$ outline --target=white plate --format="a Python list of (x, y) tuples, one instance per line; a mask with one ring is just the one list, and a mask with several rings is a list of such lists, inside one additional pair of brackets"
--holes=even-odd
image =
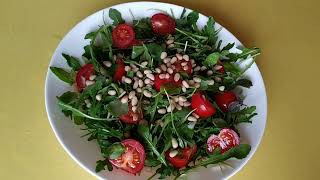
[[(81, 130), (79, 126), (74, 125), (72, 121), (64, 116), (58, 108), (56, 96), (60, 95), (66, 91), (73, 89), (55, 77), (48, 68), (45, 90), (45, 98), (46, 108), (50, 123), (57, 138), (63, 147), (74, 160), (85, 169), (97, 178), (114, 180), (119, 179), (125, 179), (130, 178), (131, 180), (140, 179), (145, 179), (154, 173), (144, 170), (140, 176), (133, 176), (116, 169), (112, 172), (104, 171), (99, 173), (95, 173), (95, 169), (96, 161), (102, 159), (99, 149), (95, 141), (90, 142), (81, 137), (85, 132)], [(264, 84), (259, 70), (255, 63), (244, 75), (252, 79), (253, 85), (249, 90), (244, 90), (246, 97), (245, 104), (257, 106), (257, 110), (258, 116), (255, 117), (252, 124), (243, 124), (239, 126), (241, 137), (241, 142), (249, 143), (252, 147), (250, 154), (244, 160), (229, 160), (228, 162), (233, 168), (222, 166), (222, 170), (217, 166), (210, 168), (201, 168), (194, 172), (189, 174), (189, 179), (222, 179), (230, 177), (240, 170), (252, 156), (256, 150), (261, 140), (265, 128), (267, 108), (266, 94)], [(105, 11), (105, 19), (107, 23), (111, 22), (108, 16), (109, 7), (105, 9), (97, 12), (83, 20), (72, 29), (62, 40), (56, 50), (52, 58), (49, 66), (55, 66), (69, 68), (63, 59), (61, 53), (66, 53), (80, 58), (84, 51), (83, 47), (89, 43), (83, 38), (87, 33), (97, 29), (99, 25), (103, 25), (103, 11)], [(151, 9), (160, 9), (169, 12), (171, 8), (177, 18), (180, 15), (184, 7), (165, 3), (151, 2), (133, 2), (111, 6), (122, 13), (122, 17), (128, 22), (132, 22), (132, 17), (128, 10), (131, 10), (135, 18), (149, 17), (158, 11)], [(223, 27), (218, 38), (223, 40), (223, 46), (230, 42), (235, 42), (237, 47), (242, 44), (233, 35)], [(198, 25), (201, 29), (206, 23), (208, 18), (200, 13)], [(218, 23), (215, 28), (221, 27)]]

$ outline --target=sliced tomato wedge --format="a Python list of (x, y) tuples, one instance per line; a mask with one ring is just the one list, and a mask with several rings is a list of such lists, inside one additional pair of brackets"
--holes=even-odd
[(79, 70), (76, 75), (76, 82), (77, 88), (79, 91), (83, 90), (86, 86), (86, 80), (90, 80), (89, 79), (92, 74), (93, 76), (95, 72), (94, 70), (94, 66), (91, 64), (87, 64), (83, 66), (79, 69)]
[(120, 81), (125, 74), (126, 74), (125, 69), (125, 65), (123, 60), (121, 59), (117, 59), (116, 61), (116, 65), (114, 75), (114, 80), (116, 81)]
[(128, 113), (124, 115), (122, 115), (118, 118), (122, 121), (129, 124), (138, 124), (139, 121), (143, 119), (143, 113), (141, 111), (133, 112), (132, 109), (131, 103), (128, 103)]
[(167, 79), (160, 79), (160, 74), (156, 74), (158, 75), (155, 75), (154, 86), (157, 91), (161, 91), (160, 90), (162, 86), (175, 87), (180, 87), (182, 83), (182, 81), (180, 80), (177, 82), (174, 81), (174, 75), (169, 75), (171, 76)]
[[(192, 75), (192, 65), (191, 61), (179, 60), (174, 63), (176, 73), (177, 72), (184, 72), (190, 75), (191, 73)], [(182, 66), (183, 63), (187, 63), (186, 66)], [(184, 67), (187, 67), (185, 70)]]
[(167, 15), (162, 13), (157, 13), (151, 17), (151, 21), (153, 32), (160, 35), (165, 35), (174, 33), (175, 31), (176, 24), (174, 19)]
[(232, 104), (232, 103), (237, 101), (237, 98), (235, 94), (231, 91), (225, 91), (214, 95), (214, 99), (217, 104), (219, 107), (223, 112), (227, 112), (229, 108), (230, 104)]
[(215, 114), (216, 110), (216, 109), (210, 101), (200, 92), (196, 92), (192, 97), (191, 100), (191, 105), (192, 109), (195, 109), (195, 113), (201, 117), (203, 118), (207, 118)]
[(133, 139), (127, 139), (121, 142), (124, 147), (125, 145), (125, 151), (121, 156), (116, 159), (109, 159), (109, 160), (114, 166), (130, 173), (135, 174), (140, 173), (144, 166), (146, 156), (144, 148), (141, 143)]
[(235, 131), (231, 129), (225, 128), (226, 129), (222, 129), (218, 135), (214, 135), (214, 134), (209, 137), (207, 141), (207, 149), (209, 153), (215, 152), (214, 151), (215, 149), (219, 147), (221, 148), (221, 153), (223, 153), (236, 146), (240, 144), (240, 139), (238, 135)]
[(112, 34), (112, 38), (114, 46), (118, 47), (119, 48), (127, 48), (131, 46), (135, 41), (135, 32), (132, 26), (131, 26), (127, 24), (123, 23), (124, 24), (120, 24), (113, 29)]
[(187, 147), (179, 150), (179, 154), (174, 157), (170, 157), (169, 154), (171, 150), (168, 150), (165, 155), (167, 159), (173, 167), (178, 168), (182, 168), (187, 166), (188, 164), (192, 159), (196, 153), (197, 151), (197, 145), (192, 146), (194, 147)]

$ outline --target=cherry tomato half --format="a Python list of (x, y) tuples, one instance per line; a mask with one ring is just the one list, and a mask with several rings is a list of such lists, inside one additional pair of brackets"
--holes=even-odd
[(180, 80), (177, 82), (174, 81), (174, 75), (170, 75), (170, 76), (167, 80), (166, 78), (164, 79), (160, 79), (160, 74), (156, 74), (158, 75), (155, 75), (154, 86), (157, 91), (160, 91), (161, 87), (162, 86), (166, 86), (164, 85), (179, 87), (181, 86), (181, 82), (183, 81)]
[(191, 101), (191, 105), (192, 109), (195, 109), (195, 113), (201, 117), (203, 118), (207, 118), (215, 114), (216, 110), (212, 103), (208, 100), (206, 98), (202, 93), (198, 92), (197, 92), (192, 96)]
[(128, 103), (128, 113), (124, 115), (122, 115), (118, 118), (122, 121), (129, 124), (136, 124), (141, 120), (143, 119), (143, 114), (142, 112), (137, 110), (137, 112), (133, 112), (132, 109), (131, 103)]
[(186, 166), (187, 166), (190, 161), (196, 153), (197, 151), (197, 145), (192, 146), (194, 147), (187, 147), (179, 150), (179, 154), (174, 157), (170, 157), (169, 154), (171, 150), (167, 151), (165, 155), (166, 155), (167, 160), (171, 163), (173, 167), (178, 168), (182, 168)]
[(157, 13), (151, 17), (151, 21), (153, 32), (160, 35), (165, 35), (174, 33), (175, 31), (176, 24), (174, 19), (167, 15), (162, 13)]
[(94, 74), (95, 73), (94, 68), (95, 67), (91, 64), (87, 64), (85, 65), (79, 69), (79, 70), (76, 75), (76, 84), (79, 91), (83, 90), (86, 86), (86, 80), (89, 80), (90, 76)]
[(112, 33), (112, 37), (113, 43), (116, 47), (121, 48), (127, 48), (131, 46), (135, 41), (135, 32), (132, 26), (131, 26), (127, 24), (123, 23), (124, 24), (120, 24), (113, 29)]
[[(179, 60), (174, 63), (176, 73), (177, 72), (184, 72), (188, 74), (192, 74), (192, 65), (191, 61)], [(184, 63), (187, 63), (186, 66), (181, 66), (183, 65), (180, 65)], [(185, 70), (184, 67), (187, 67)]]
[(109, 160), (114, 166), (130, 173), (135, 174), (139, 173), (143, 169), (145, 161), (145, 157), (146, 157), (144, 148), (141, 143), (133, 139), (127, 139), (121, 142), (125, 147), (125, 151), (121, 156), (116, 159), (109, 159)]
[(116, 66), (114, 74), (114, 80), (116, 81), (120, 81), (125, 74), (126, 73), (125, 70), (125, 65), (123, 60), (121, 59), (117, 59), (116, 62)]
[(238, 100), (237, 99), (237, 98), (235, 94), (231, 91), (225, 91), (214, 95), (214, 99), (217, 104), (219, 107), (223, 112), (227, 112), (230, 104)]
[(207, 141), (207, 148), (208, 152), (213, 153), (216, 148), (220, 147), (221, 149), (221, 153), (223, 153), (232, 148), (238, 145), (239, 145), (240, 142), (238, 134), (237, 134), (234, 130), (230, 129), (225, 128), (227, 129), (222, 129), (218, 135), (214, 135), (214, 134), (209, 137)]

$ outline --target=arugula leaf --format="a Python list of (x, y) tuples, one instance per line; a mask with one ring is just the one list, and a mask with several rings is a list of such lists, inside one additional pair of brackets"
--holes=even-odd
[(71, 85), (74, 83), (74, 75), (61, 68), (55, 67), (50, 67), (50, 70), (61, 80)]
[(161, 54), (164, 50), (161, 46), (155, 43), (148, 43), (150, 44), (146, 44), (146, 46), (151, 56), (154, 60), (159, 61), (161, 60), (160, 56)]
[(71, 103), (77, 100), (78, 96), (78, 93), (74, 92), (66, 91), (68, 92), (66, 92), (59, 97), (58, 98), (58, 99), (67, 104)]
[(105, 149), (104, 148), (102, 153), (105, 158), (112, 159), (116, 159), (122, 155), (125, 151), (125, 147), (120, 143), (118, 142), (116, 143), (115, 143), (109, 146), (109, 147)]
[(69, 66), (70, 67), (75, 71), (78, 71), (81, 67), (81, 66), (78, 59), (72, 56), (62, 53), (62, 56), (66, 59), (67, 63)]
[(106, 106), (106, 108), (112, 115), (116, 117), (120, 117), (120, 116), (128, 113), (128, 103), (122, 103), (118, 100), (115, 100), (111, 102)]
[(227, 45), (220, 50), (220, 52), (224, 51), (229, 50), (234, 47), (235, 43), (228, 43)]
[(151, 167), (155, 167), (161, 164), (161, 162), (152, 156), (153, 155), (147, 154), (145, 161), (145, 166)]
[(133, 46), (131, 57), (133, 59), (137, 58), (138, 57), (143, 54), (145, 50), (143, 46)]
[(220, 128), (229, 127), (227, 123), (224, 119), (220, 118), (214, 118), (211, 120), (214, 125), (218, 128)]
[(203, 63), (204, 65), (210, 68), (211, 67), (217, 63), (220, 57), (220, 54), (218, 52), (214, 52), (214, 53), (209, 54)]
[(241, 110), (240, 110), (236, 112), (229, 112), (227, 113), (225, 118), (228, 123), (228, 124), (235, 125), (241, 123), (252, 123), (251, 119), (258, 114), (256, 112), (255, 114), (256, 107), (254, 106), (250, 106), (252, 107), (246, 107)]
[(116, 26), (119, 24), (121, 24), (125, 22), (122, 17), (120, 12), (118, 10), (111, 8), (110, 8), (109, 12), (109, 16), (113, 21), (113, 25)]
[(214, 46), (215, 45), (218, 38), (217, 35), (218, 31), (216, 31), (214, 27), (215, 23), (214, 19), (211, 17), (209, 17), (209, 18), (206, 25), (204, 27), (202, 31), (204, 32), (202, 33), (208, 37), (208, 45)]
[(105, 170), (105, 166), (107, 165), (106, 160), (100, 160), (96, 162), (96, 165), (95, 172), (99, 172), (103, 170)]
[(150, 18), (144, 18), (137, 20), (133, 20), (133, 24), (136, 34), (136, 38), (139, 39), (153, 38), (153, 32), (151, 26)]
[(150, 133), (148, 126), (144, 125), (142, 125), (142, 124), (138, 126), (138, 133), (145, 141), (152, 150), (156, 156), (157, 156), (159, 161), (164, 165), (167, 166), (167, 164), (163, 155), (160, 154), (157, 149), (153, 143), (152, 139), (152, 135)]

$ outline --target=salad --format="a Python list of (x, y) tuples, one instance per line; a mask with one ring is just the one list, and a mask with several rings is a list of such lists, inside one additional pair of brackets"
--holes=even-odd
[[(131, 23), (125, 21), (118, 10), (110, 8), (109, 13), (112, 24), (105, 23), (95, 31), (88, 33), (84, 38), (88, 41), (81, 59), (67, 54), (61, 54), (71, 68), (50, 67), (51, 71), (61, 80), (73, 86), (73, 91), (66, 92), (58, 97), (58, 105), (66, 116), (86, 132), (83, 136), (96, 141), (101, 150), (101, 160), (97, 161), (96, 172), (117, 168), (137, 176), (145, 167), (156, 169), (155, 173), (150, 179), (157, 175), (161, 179), (171, 176), (179, 177), (198, 167), (222, 163), (231, 158), (241, 159), (246, 157), (251, 149), (250, 145), (240, 143), (241, 136), (235, 125), (241, 123), (251, 123), (252, 117), (256, 116), (255, 107), (242, 104), (244, 98), (241, 94), (241, 88), (250, 88), (252, 82), (241, 75), (253, 64), (255, 59), (260, 53), (259, 48), (234, 47), (235, 43), (230, 43), (224, 46), (222, 40), (217, 39), (220, 29), (214, 29), (215, 22), (211, 16), (203, 28), (199, 30), (197, 23), (200, 13), (193, 11), (187, 14), (185, 8), (178, 18), (163, 12), (155, 14), (151, 17), (136, 19)], [(253, 60), (242, 68), (244, 60), (249, 58)], [(230, 50), (237, 48), (237, 53)]]

